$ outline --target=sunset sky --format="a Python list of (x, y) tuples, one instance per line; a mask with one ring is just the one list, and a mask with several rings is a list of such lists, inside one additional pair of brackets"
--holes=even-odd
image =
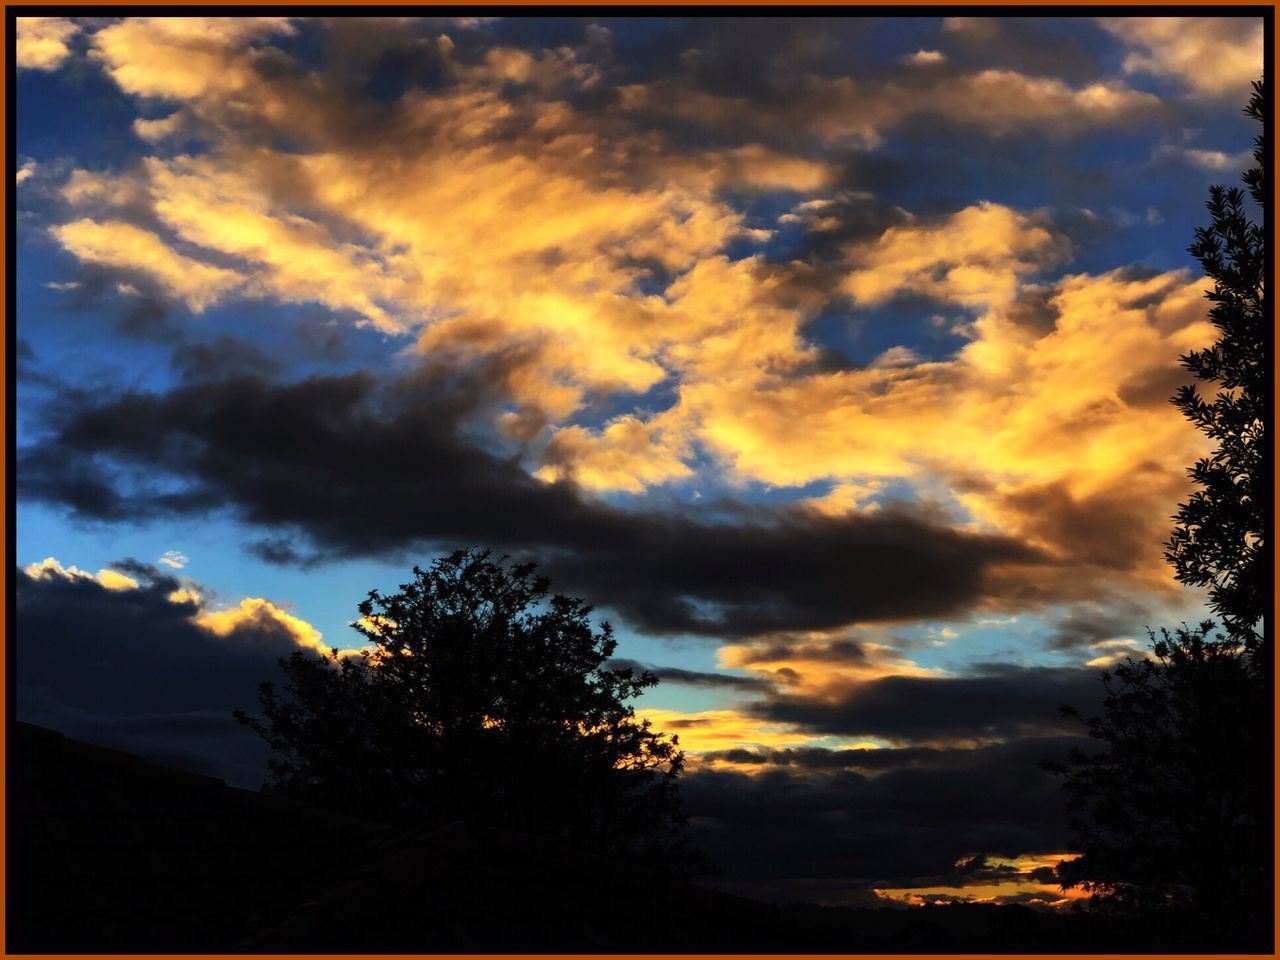
[(943, 18), (472, 18), (382, 19), (21, 18), (16, 21), (17, 413), (18, 709), (20, 718), (253, 787), (266, 775), (260, 744), (230, 720), (288, 649), (358, 646), (356, 603), (451, 547), (476, 545), (539, 562), (557, 590), (587, 598), (618, 629), (619, 654), (664, 678), (637, 706), (688, 751), (684, 793), (699, 845), (725, 867), (724, 883), (751, 895), (856, 904), (953, 896), (1051, 902), (1064, 896), (1046, 877), (1067, 839), (1060, 786), (1037, 765), (1079, 741), (1058, 704), (1097, 708), (1100, 668), (1146, 649), (1145, 629), (1203, 618), (1202, 594), (1175, 585), (1161, 549), (1204, 441), (1168, 401), (1186, 375), (1176, 357), (1211, 342), (1201, 272), (1187, 253), (1210, 183), (1238, 183), (1256, 132), (1241, 111), (1264, 60), (1262, 18), (1032, 19)]

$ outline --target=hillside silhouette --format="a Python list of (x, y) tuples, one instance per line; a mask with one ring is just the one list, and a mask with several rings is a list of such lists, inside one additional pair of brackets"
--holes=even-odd
[(330, 810), (227, 786), (219, 780), (149, 764), (132, 755), (67, 739), (54, 731), (18, 722), (10, 725), (9, 877), (8, 926), (6, 948), (12, 953), (145, 952), (786, 952), (1088, 952), (1259, 949), (1246, 941), (1205, 944), (1176, 913), (1135, 923), (1118, 917), (1052, 914), (1017, 906), (958, 905), (876, 910), (762, 903), (667, 877), (625, 859), (600, 856), (486, 822), (461, 821), (433, 829)]

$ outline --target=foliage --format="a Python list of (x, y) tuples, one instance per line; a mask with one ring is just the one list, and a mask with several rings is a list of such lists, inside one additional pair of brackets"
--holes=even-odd
[[(1270, 355), (1271, 322), (1265, 286), (1268, 252), (1266, 228), (1249, 220), (1242, 190), (1213, 186), (1207, 206), (1213, 222), (1198, 231), (1190, 249), (1214, 283), (1209, 318), (1220, 333), (1216, 343), (1181, 357), (1182, 364), (1215, 392), (1207, 399), (1192, 385), (1183, 386), (1172, 400), (1217, 447), (1188, 471), (1199, 488), (1178, 511), (1166, 555), (1182, 583), (1208, 587), (1211, 606), (1227, 630), (1245, 646), (1261, 676), (1270, 677), (1271, 647), (1260, 626), (1271, 601), (1266, 546), (1269, 541), (1267, 507), (1272, 493), (1270, 445), (1266, 427), (1269, 412), (1272, 365)], [(1244, 176), (1248, 191), (1265, 216), (1269, 200), (1269, 138), (1265, 129), (1270, 100), (1265, 78), (1256, 83), (1246, 114), (1264, 124), (1264, 132), (1255, 138), (1254, 165)]]
[[(1271, 706), (1262, 687), (1250, 673), (1238, 642), (1229, 635), (1211, 635), (1212, 621), (1152, 636), (1152, 659), (1130, 660), (1103, 674), (1105, 693), (1102, 716), (1085, 720), (1089, 734), (1107, 747), (1097, 752), (1074, 750), (1067, 765), (1049, 767), (1064, 775), (1077, 851), (1084, 855), (1060, 867), (1060, 880), (1093, 893), (1097, 905), (1126, 909), (1193, 908), (1210, 916), (1251, 910), (1261, 919), (1269, 902), (1270, 844), (1260, 842), (1270, 818), (1269, 730), (1257, 727)], [(1064, 713), (1082, 719), (1074, 709), (1064, 707)]]
[[(1046, 764), (1064, 777), (1078, 858), (1058, 867), (1060, 881), (1092, 892), (1094, 906), (1132, 911), (1175, 908), (1198, 916), (1222, 938), (1236, 927), (1265, 940), (1271, 931), (1273, 746), (1272, 656), (1263, 621), (1270, 602), (1268, 501), (1272, 493), (1267, 422), (1270, 406), (1270, 321), (1265, 288), (1268, 252), (1266, 232), (1248, 218), (1242, 191), (1213, 186), (1208, 204), (1213, 223), (1197, 231), (1191, 251), (1214, 282), (1209, 317), (1220, 333), (1215, 344), (1180, 358), (1184, 365), (1215, 392), (1206, 399), (1188, 384), (1172, 400), (1217, 446), (1189, 471), (1199, 488), (1179, 509), (1166, 554), (1181, 583), (1207, 587), (1210, 605), (1223, 627), (1217, 634), (1213, 620), (1152, 637), (1151, 659), (1127, 662), (1104, 674), (1103, 716), (1087, 719), (1065, 706), (1106, 749), (1096, 752), (1074, 751), (1067, 764)], [(1251, 196), (1266, 214), (1270, 142), (1265, 128), (1255, 140), (1255, 166), (1243, 176)], [(1270, 113), (1266, 78), (1256, 83), (1246, 114), (1265, 124)]]
[(676, 783), (684, 762), (675, 737), (665, 738), (636, 717), (628, 701), (658, 681), (652, 674), (605, 668), (617, 644), (607, 623), (595, 631), (589, 619), (591, 608), (578, 599), (548, 594), (549, 582), (530, 565), (491, 560), (489, 552), (467, 550), (441, 557), (390, 596), (373, 590), (360, 605), (356, 628), (373, 646), (354, 655), (333, 650), (325, 657), (299, 652), (280, 662), (289, 680), (282, 692), (269, 682), (260, 685), (262, 719), (236, 714), (274, 748), (268, 790), (386, 817), (444, 823), (463, 818), (583, 843), (671, 865), (684, 858), (683, 821)]

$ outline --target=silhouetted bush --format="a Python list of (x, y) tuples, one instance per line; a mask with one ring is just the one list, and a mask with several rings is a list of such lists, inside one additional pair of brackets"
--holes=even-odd
[(450, 553), (389, 596), (373, 590), (360, 605), (356, 628), (372, 643), (372, 649), (322, 656), (297, 651), (281, 664), (289, 680), (282, 691), (269, 682), (260, 687), (262, 718), (235, 713), (274, 749), (268, 790), (374, 816), (438, 824), (464, 819), (564, 839), (680, 870), (690, 863), (676, 785), (684, 761), (676, 739), (657, 734), (627, 701), (658, 682), (653, 674), (603, 668), (617, 646), (608, 623), (592, 628), (589, 606), (579, 599), (548, 594), (549, 581), (535, 574), (535, 565), (491, 560), (488, 550)]

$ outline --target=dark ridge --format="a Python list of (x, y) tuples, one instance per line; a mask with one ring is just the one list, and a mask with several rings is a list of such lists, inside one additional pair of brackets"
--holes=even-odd
[[(381, 821), (372, 811), (333, 812), (302, 807), (279, 798), (229, 787), (220, 780), (154, 765), (128, 754), (71, 740), (58, 733), (25, 723), (10, 724), (7, 953), (86, 953), (301, 952), (308, 953), (539, 952), (649, 953), (962, 952), (1166, 952), (1205, 948), (1173, 917), (1139, 927), (1101, 916), (1059, 916), (1016, 906), (961, 905), (880, 910), (769, 904), (686, 883), (664, 880), (642, 869), (487, 824), (460, 823), (429, 831)], [(1217, 942), (1211, 949), (1250, 946)]]

